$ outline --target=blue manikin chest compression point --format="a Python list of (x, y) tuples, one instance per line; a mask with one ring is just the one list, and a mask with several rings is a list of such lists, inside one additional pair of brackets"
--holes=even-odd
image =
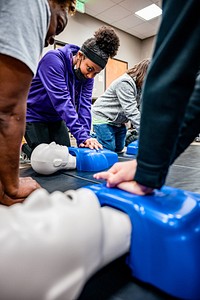
[(69, 153), (74, 156), (76, 156), (77, 162), (77, 170), (82, 171), (87, 171), (96, 172), (107, 169), (108, 168), (118, 161), (118, 156), (116, 153), (109, 150), (104, 149), (100, 150), (97, 150), (86, 148), (68, 147)]
[(139, 196), (114, 188), (107, 188), (105, 185), (99, 184), (86, 187), (95, 192), (102, 206), (108, 205), (118, 209), (128, 214), (132, 224), (132, 232), (130, 253), (127, 258), (127, 262), (132, 271), (132, 275), (142, 281), (153, 285), (173, 296), (183, 299), (192, 300), (199, 299), (200, 295), (200, 195), (193, 193), (165, 186), (160, 190), (156, 190), (154, 194), (146, 196)]
[(129, 154), (136, 155), (138, 151), (138, 140), (137, 140), (133, 142), (132, 142), (127, 146), (127, 150), (126, 153)]

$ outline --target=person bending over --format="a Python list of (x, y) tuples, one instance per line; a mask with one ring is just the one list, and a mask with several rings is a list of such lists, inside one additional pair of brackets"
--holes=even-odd
[(1, 0), (0, 3), (0, 142), (0, 203), (8, 205), (24, 200), (31, 192), (40, 186), (31, 178), (19, 178), (19, 161), (21, 141), (24, 133), (26, 109), (26, 101), (31, 82), (36, 70), (39, 58), (44, 46), (54, 42), (54, 36), (60, 33), (65, 27), (67, 23), (67, 11), (71, 12), (75, 12), (75, 0), (23, 0), (19, 1), (9, 0)]
[(124, 74), (112, 82), (106, 91), (95, 102), (92, 108), (93, 129), (99, 142), (103, 145), (103, 147), (116, 152), (122, 152), (124, 148), (127, 129), (125, 125), (129, 120), (136, 130), (139, 131), (140, 121), (140, 109), (139, 111), (141, 91), (143, 83), (149, 64), (149, 59), (145, 59), (135, 65)]
[(42, 143), (50, 143), (53, 141), (61, 145), (70, 146), (68, 128), (76, 139), (78, 147), (88, 147), (92, 149), (102, 148), (99, 142), (90, 136), (91, 122), (91, 113), (92, 93), (94, 81), (94, 77), (105, 68), (108, 58), (116, 55), (119, 45), (119, 39), (114, 30), (108, 26), (101, 26), (94, 34), (94, 36), (86, 40), (80, 48), (76, 45), (68, 44), (61, 48), (49, 51), (40, 61), (35, 78), (33, 79), (28, 97), (25, 138), (31, 151), (38, 145)]

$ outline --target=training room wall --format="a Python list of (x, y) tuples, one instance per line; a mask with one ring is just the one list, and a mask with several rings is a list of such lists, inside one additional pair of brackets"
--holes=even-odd
[(143, 40), (142, 39), (141, 55), (142, 58), (151, 58), (154, 48), (155, 40), (155, 36), (153, 37), (147, 38)]
[[(64, 31), (56, 38), (62, 42), (75, 44), (81, 46), (84, 41), (89, 38), (93, 36), (94, 31), (95, 31), (101, 26), (107, 24), (99, 20), (86, 14), (82, 14), (77, 12), (73, 17), (69, 17), (68, 24)], [(115, 58), (122, 61), (127, 62), (128, 68), (130, 68), (136, 63), (143, 59), (151, 56), (153, 46), (154, 42), (154, 38), (150, 38), (145, 40), (142, 40), (116, 28), (115, 29), (120, 39), (120, 47), (118, 52)], [(105, 72), (101, 72), (95, 79), (94, 98), (95, 98), (105, 90)], [(49, 50), (55, 48), (52, 46), (48, 46), (50, 47), (44, 48), (43, 55)]]

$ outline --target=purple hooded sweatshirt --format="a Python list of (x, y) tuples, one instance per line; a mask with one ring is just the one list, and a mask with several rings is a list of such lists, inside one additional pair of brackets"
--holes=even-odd
[(88, 79), (83, 82), (77, 79), (74, 73), (72, 60), (73, 56), (77, 53), (80, 48), (78, 46), (69, 44), (61, 48), (47, 52), (46, 54), (39, 63), (36, 75), (33, 80), (30, 89), (27, 102), (27, 109), (26, 122), (54, 122), (64, 120), (70, 131), (76, 139), (78, 145), (86, 140), (90, 138), (91, 120), (92, 88), (93, 90), (94, 79)]

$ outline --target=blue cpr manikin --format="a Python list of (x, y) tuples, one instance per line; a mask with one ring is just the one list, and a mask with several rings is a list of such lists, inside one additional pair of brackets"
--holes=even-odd
[(126, 153), (129, 154), (136, 155), (138, 151), (138, 140), (137, 140), (133, 142), (132, 142), (127, 146), (127, 150)]
[(100, 150), (92, 150), (88, 148), (87, 148), (68, 147), (69, 153), (74, 156), (76, 156), (76, 166), (77, 170), (82, 171), (86, 171), (97, 172), (108, 168), (118, 161), (118, 156), (116, 153), (109, 150), (104, 149)]
[(183, 299), (191, 299), (189, 300), (199, 299), (200, 291), (200, 286), (199, 282), (200, 274), (200, 257), (199, 253), (200, 245), (200, 195), (193, 193), (165, 186), (160, 190), (156, 190), (154, 194), (147, 196), (140, 196), (134, 195), (116, 188), (108, 188), (103, 184), (89, 186), (88, 188), (95, 192), (102, 206), (110, 206), (118, 209), (128, 214), (131, 220), (132, 226), (132, 232), (130, 253), (127, 258), (127, 262), (132, 271), (132, 275), (140, 280), (153, 285), (173, 296)]

